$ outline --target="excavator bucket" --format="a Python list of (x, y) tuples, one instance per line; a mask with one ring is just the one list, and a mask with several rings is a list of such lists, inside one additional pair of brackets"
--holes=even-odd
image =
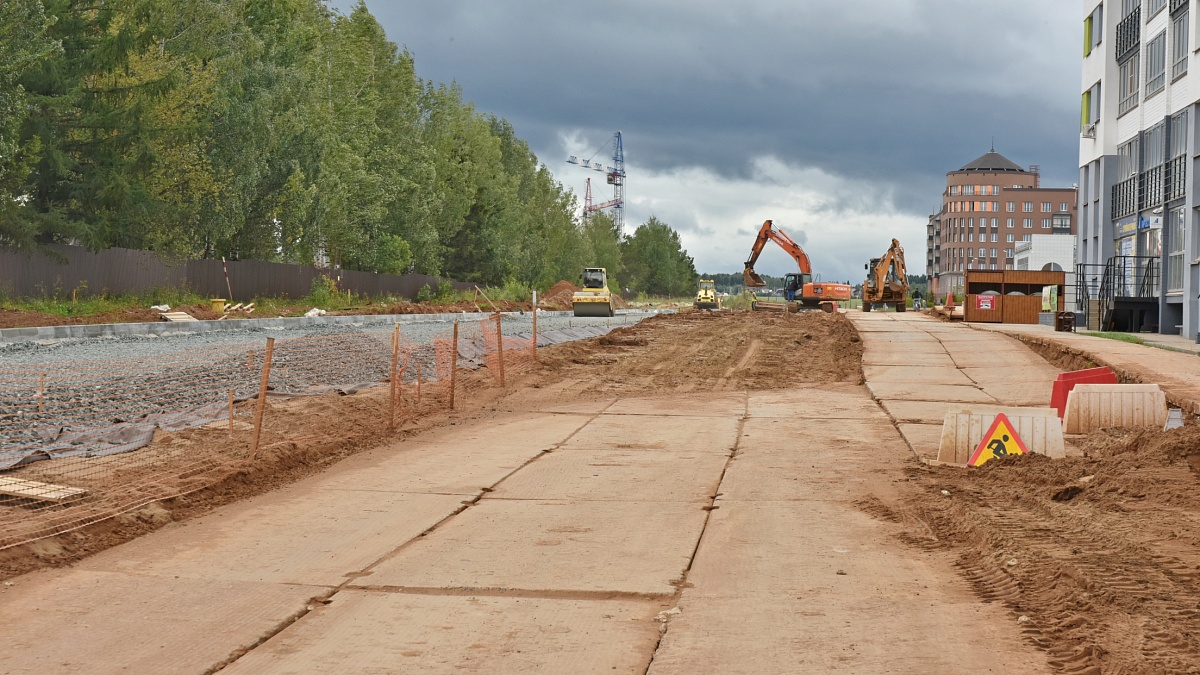
[(748, 287), (762, 287), (767, 285), (765, 281), (755, 271), (752, 267), (747, 267), (744, 271), (743, 275), (744, 285)]

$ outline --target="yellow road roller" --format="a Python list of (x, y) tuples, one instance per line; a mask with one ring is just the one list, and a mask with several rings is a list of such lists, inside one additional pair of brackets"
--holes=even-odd
[(585, 268), (582, 277), (582, 288), (574, 293), (572, 297), (573, 314), (577, 317), (612, 317), (616, 313), (611, 293), (608, 288), (606, 270), (602, 268)]

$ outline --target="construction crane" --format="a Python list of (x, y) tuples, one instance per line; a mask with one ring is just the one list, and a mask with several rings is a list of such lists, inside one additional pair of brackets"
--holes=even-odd
[(617, 130), (613, 136), (613, 152), (612, 157), (613, 165), (608, 166), (590, 159), (580, 159), (574, 155), (569, 156), (566, 162), (601, 173), (606, 174), (606, 182), (614, 187), (614, 199), (594, 204), (592, 203), (590, 177), (587, 181), (584, 206), (584, 219), (590, 218), (591, 213), (611, 208), (613, 212), (613, 218), (619, 232), (623, 226), (625, 199), (625, 182), (626, 176), (623, 152), (623, 144), (621, 131)]

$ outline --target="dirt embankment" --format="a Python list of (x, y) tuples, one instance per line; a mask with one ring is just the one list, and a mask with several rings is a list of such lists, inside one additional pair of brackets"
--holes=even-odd
[(909, 498), (913, 540), (927, 547), (949, 550), (957, 555), (958, 565), (983, 598), (1007, 604), (1031, 641), (1049, 651), (1052, 665), (1062, 672), (1198, 672), (1200, 662), (1200, 427), (1192, 426), (1169, 431), (1113, 429), (1094, 433), (1080, 444), (1087, 456), (1054, 461), (1038, 455), (991, 462), (977, 470), (912, 468), (909, 475), (918, 489)]
[(562, 345), (542, 358), (540, 374), (547, 382), (569, 380), (576, 382), (578, 391), (646, 394), (658, 391), (700, 391), (784, 388), (806, 383), (861, 382), (861, 340), (845, 315), (816, 312), (786, 314), (739, 312), (691, 312), (652, 317), (632, 326), (619, 328), (600, 338)]

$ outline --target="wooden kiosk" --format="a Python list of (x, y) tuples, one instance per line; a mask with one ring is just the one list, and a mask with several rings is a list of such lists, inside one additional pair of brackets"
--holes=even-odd
[(1039, 315), (1043, 310), (1043, 289), (1053, 286), (1055, 305), (1050, 311), (1057, 313), (1064, 308), (1065, 272), (1013, 270), (997, 271), (972, 270), (965, 272), (965, 296), (964, 319), (969, 322), (1039, 324)]

